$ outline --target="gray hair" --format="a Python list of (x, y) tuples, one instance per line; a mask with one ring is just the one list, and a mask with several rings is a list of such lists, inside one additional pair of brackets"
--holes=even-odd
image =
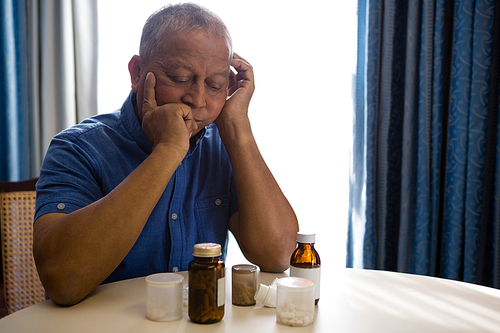
[(232, 55), (232, 40), (227, 28), (221, 19), (215, 14), (209, 10), (196, 4), (188, 3), (183, 4), (169, 5), (164, 7), (153, 13), (146, 22), (143, 29), (140, 45), (139, 55), (147, 62), (159, 49), (160, 41), (165, 34), (171, 32), (200, 30), (210, 35), (214, 35), (226, 40), (230, 55)]

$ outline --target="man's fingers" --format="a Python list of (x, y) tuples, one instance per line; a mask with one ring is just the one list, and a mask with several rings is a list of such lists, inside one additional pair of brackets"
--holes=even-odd
[(227, 92), (227, 96), (231, 96), (237, 88), (237, 84), (236, 73), (232, 70), (234, 69), (230, 68), (230, 72), (228, 81)]
[(233, 53), (233, 58), (231, 62), (231, 66), (236, 70), (236, 72), (234, 80), (237, 82), (243, 80), (248, 80), (252, 81), (254, 80), (253, 69), (249, 62), (235, 53)]
[(228, 98), (230, 96), (239, 89), (243, 87), (251, 87), (251, 91), (253, 91), (254, 77), (253, 71), (253, 67), (244, 59), (237, 54), (233, 52), (233, 58), (231, 62), (231, 65), (237, 73), (230, 72), (227, 94)]
[(152, 72), (148, 72), (146, 76), (144, 87), (143, 105), (142, 109), (143, 115), (147, 112), (152, 110), (157, 107), (155, 92), (156, 79), (154, 74)]
[(197, 132), (198, 128), (198, 125), (194, 119), (192, 112), (192, 109), (186, 105), (182, 105), (181, 110), (182, 114), (181, 115), (184, 121), (184, 122), (189, 134), (189, 137), (192, 137), (192, 132)]

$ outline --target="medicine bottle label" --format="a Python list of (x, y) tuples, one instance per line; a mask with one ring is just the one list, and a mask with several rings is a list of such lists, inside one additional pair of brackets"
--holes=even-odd
[(225, 303), (225, 278), (223, 277), (217, 280), (217, 306), (220, 307), (224, 305)]
[(320, 285), (321, 267), (313, 268), (300, 268), (292, 266), (290, 268), (290, 276), (293, 277), (297, 277), (306, 278), (312, 280), (315, 284), (315, 299), (318, 299), (320, 296)]

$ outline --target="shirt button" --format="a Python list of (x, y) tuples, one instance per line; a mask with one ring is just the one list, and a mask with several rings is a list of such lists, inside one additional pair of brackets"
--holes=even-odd
[(65, 204), (63, 203), (59, 203), (57, 206), (58, 209), (60, 210), (64, 210), (65, 208)]
[(178, 272), (179, 270), (179, 268), (177, 267), (173, 267), (172, 271), (174, 272)]
[(171, 216), (172, 219), (175, 220), (179, 217), (178, 216), (176, 213), (173, 213)]
[(216, 199), (215, 202), (216, 205), (219, 206), (221, 205), (222, 201), (221, 199)]

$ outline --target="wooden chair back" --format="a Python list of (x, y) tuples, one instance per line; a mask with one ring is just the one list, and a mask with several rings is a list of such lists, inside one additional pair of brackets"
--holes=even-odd
[(36, 197), (35, 186), (37, 178), (21, 182), (0, 182), (0, 202), (1, 246), (4, 292), (8, 312), (12, 313), (39, 302), (45, 300), (45, 291), (40, 281), (34, 261), (32, 250), (33, 234), (33, 220), (35, 209), (35, 201)]

